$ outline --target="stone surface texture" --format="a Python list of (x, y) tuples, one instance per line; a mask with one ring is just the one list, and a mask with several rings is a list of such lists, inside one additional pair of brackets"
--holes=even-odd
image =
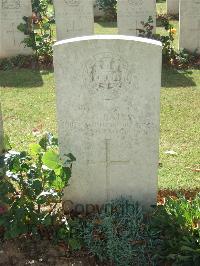
[(147, 207), (156, 203), (159, 131), (161, 72), (161, 43), (153, 40), (129, 36), (113, 35), (95, 35), (88, 37), (76, 38), (58, 42), (54, 46), (54, 61), (56, 85), (58, 126), (59, 134), (59, 143), (63, 161), (66, 159), (64, 155), (71, 151), (77, 159), (73, 167), (73, 174), (70, 183), (65, 192), (64, 200), (70, 200), (75, 204), (100, 204), (106, 201), (122, 195), (132, 196)]
[(3, 149), (3, 122), (1, 108), (1, 103), (0, 106), (0, 155), (2, 153)]
[(179, 14), (179, 0), (167, 0), (167, 14), (171, 15), (175, 15)]
[(153, 32), (155, 32), (156, 28), (156, 0), (118, 0), (117, 8), (118, 24), (118, 28), (119, 34), (138, 36), (139, 32), (138, 29), (143, 29), (143, 27), (141, 23), (142, 21), (146, 23), (150, 15), (153, 19), (153, 21), (154, 21), (152, 25), (154, 26)]
[(23, 19), (24, 16), (28, 17), (33, 15), (32, 14), (31, 0), (0, 0), (0, 58), (3, 58), (15, 56), (19, 54), (23, 55), (27, 55), (32, 53), (31, 49), (26, 47), (25, 49), (25, 45), (21, 42), (25, 39), (25, 35), (17, 29), (17, 27), (19, 24), (24, 22)]
[(195, 52), (195, 51), (200, 54), (200, 0), (180, 0), (180, 12), (179, 16), (180, 26), (179, 49), (186, 49), (190, 51), (191, 52)]
[(69, 38), (83, 36), (91, 35), (94, 34), (94, 4), (93, 0), (54, 0), (55, 15), (57, 34), (57, 40), (63, 40)]

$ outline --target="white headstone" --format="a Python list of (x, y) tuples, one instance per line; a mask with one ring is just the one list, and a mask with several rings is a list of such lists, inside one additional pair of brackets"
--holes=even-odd
[(1, 110), (1, 103), (0, 106), (0, 156), (3, 151), (3, 122)]
[(147, 22), (150, 16), (153, 18), (153, 24), (152, 24), (154, 27), (153, 32), (155, 32), (156, 28), (156, 0), (118, 0), (117, 11), (118, 15), (117, 13), (118, 26), (119, 34), (132, 35), (138, 35), (139, 32), (138, 29), (143, 29), (141, 22)]
[(160, 101), (161, 71), (161, 43), (156, 41), (137, 37), (114, 35), (95, 35), (95, 36), (76, 38), (63, 41), (56, 43), (54, 47), (54, 61), (57, 97), (57, 108), (60, 148), (62, 157), (68, 150), (75, 155), (77, 160), (73, 167), (73, 174), (69, 187), (67, 187), (64, 199), (70, 200), (74, 203), (100, 204), (110, 199), (123, 195), (131, 195), (147, 207), (156, 202), (157, 188), (157, 177), (158, 157)]
[(55, 15), (57, 34), (57, 40), (63, 40), (63, 39), (75, 37), (94, 34), (94, 19), (93, 0), (54, 0)]
[(28, 17), (32, 16), (32, 13), (31, 0), (0, 0), (0, 58), (2, 58), (14, 56), (21, 54), (22, 55), (27, 55), (32, 53), (31, 49), (26, 47), (25, 49), (25, 45), (21, 42), (24, 40), (25, 36), (22, 32), (17, 29), (17, 28), (20, 23), (24, 23), (23, 18), (24, 16)]
[(199, 54), (200, 52), (200, 0), (181, 0), (180, 5), (180, 15), (179, 13), (180, 19), (179, 17), (180, 23), (180, 28), (179, 47), (181, 49), (185, 49), (191, 52), (195, 52), (196, 50)]
[(167, 0), (167, 14), (174, 15), (180, 14), (179, 13), (179, 0)]

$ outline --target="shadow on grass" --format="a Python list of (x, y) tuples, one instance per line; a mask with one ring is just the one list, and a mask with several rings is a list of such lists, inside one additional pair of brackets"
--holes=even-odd
[(108, 22), (98, 21), (97, 23), (101, 26), (105, 28), (117, 28), (117, 22)]
[(185, 196), (187, 199), (194, 198), (200, 193), (200, 187), (196, 187), (198, 188), (190, 189), (176, 189), (172, 190), (168, 189), (160, 189), (158, 192), (158, 201), (162, 200), (163, 198), (170, 197), (176, 197)]
[(196, 84), (191, 76), (192, 74), (192, 72), (187, 70), (180, 70), (165, 68), (163, 68), (162, 75), (162, 87), (166, 87), (167, 88), (172, 87), (170, 88), (179, 87), (189, 87), (196, 86)]
[[(37, 87), (41, 87), (43, 84), (43, 82), (41, 74), (39, 70), (21, 69), (13, 69), (15, 70), (1, 71), (0, 72), (0, 87), (9, 87), (22, 88)], [(45, 74), (43, 73), (42, 73), (43, 75)]]

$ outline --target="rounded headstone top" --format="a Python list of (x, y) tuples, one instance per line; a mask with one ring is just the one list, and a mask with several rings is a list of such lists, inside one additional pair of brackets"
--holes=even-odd
[(95, 40), (116, 40), (133, 41), (138, 42), (155, 45), (160, 46), (162, 46), (161, 42), (151, 39), (143, 38), (135, 36), (121, 35), (93, 35), (91, 36), (87, 36), (72, 38), (59, 41), (54, 44), (54, 47), (60, 45), (77, 42)]

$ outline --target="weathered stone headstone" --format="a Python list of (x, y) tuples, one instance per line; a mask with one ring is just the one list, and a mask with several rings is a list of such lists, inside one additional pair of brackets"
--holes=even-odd
[(87, 37), (76, 38), (58, 42), (54, 46), (54, 61), (57, 97), (57, 108), (59, 135), (59, 142), (62, 158), (69, 151), (75, 155), (77, 160), (73, 167), (73, 174), (69, 187), (67, 187), (64, 199), (70, 200), (74, 203), (100, 204), (110, 199), (123, 195), (131, 195), (147, 207), (156, 202), (157, 188), (157, 178), (159, 131), (159, 111), (161, 76), (161, 42), (131, 36), (109, 35), (105, 36), (96, 35)]
[(180, 14), (179, 13), (179, 0), (167, 0), (167, 14), (174, 15)]
[(180, 25), (179, 49), (186, 49), (191, 52), (195, 52), (196, 50), (199, 54), (200, 52), (200, 0), (180, 0), (180, 13), (179, 15)]
[(153, 24), (152, 24), (154, 27), (153, 32), (155, 32), (156, 28), (156, 0), (118, 0), (117, 11), (118, 28), (119, 34), (130, 35), (138, 35), (139, 32), (138, 29), (143, 29), (141, 22), (147, 22), (150, 16), (153, 18)]
[(62, 40), (68, 38), (76, 37), (81, 36), (85, 36), (94, 34), (94, 19), (93, 0), (54, 0), (55, 15), (57, 34), (57, 40)]
[(17, 27), (20, 23), (24, 23), (23, 18), (24, 16), (28, 17), (32, 16), (32, 13), (31, 0), (0, 0), (0, 58), (15, 56), (19, 54), (23, 55), (27, 55), (32, 53), (31, 49), (26, 47), (25, 49), (25, 45), (21, 42), (25, 39), (25, 35), (17, 29)]
[(3, 122), (1, 108), (1, 103), (0, 105), (0, 156), (2, 154), (3, 150), (3, 145), (4, 147), (3, 142), (4, 142), (3, 139)]

